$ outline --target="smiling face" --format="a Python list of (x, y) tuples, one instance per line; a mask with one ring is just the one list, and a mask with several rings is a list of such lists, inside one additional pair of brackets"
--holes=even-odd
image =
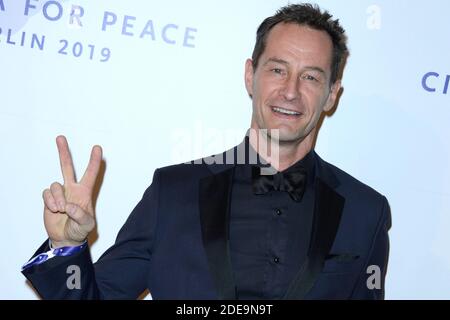
[(300, 143), (306, 138), (311, 136), (323, 111), (327, 112), (334, 106), (337, 94), (340, 89), (340, 81), (330, 85), (333, 46), (330, 36), (324, 31), (320, 31), (296, 24), (290, 23), (278, 23), (270, 32), (267, 38), (265, 50), (259, 59), (257, 67), (254, 71), (250, 58), (246, 63), (245, 80), (246, 88), (253, 101), (252, 129), (279, 129), (279, 143)]

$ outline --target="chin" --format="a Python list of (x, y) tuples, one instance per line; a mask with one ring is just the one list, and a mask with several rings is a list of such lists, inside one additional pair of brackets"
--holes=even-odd
[(275, 140), (278, 140), (280, 143), (285, 142), (293, 142), (301, 140), (302, 138), (301, 134), (299, 132), (295, 132), (291, 130), (286, 130), (286, 128), (274, 128), (271, 130), (275, 130), (278, 129), (279, 131), (279, 135), (278, 137), (274, 136), (276, 137), (271, 136), (271, 138), (279, 138)]

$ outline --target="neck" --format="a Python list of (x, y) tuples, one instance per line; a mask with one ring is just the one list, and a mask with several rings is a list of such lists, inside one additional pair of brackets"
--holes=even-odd
[(316, 129), (312, 130), (303, 140), (299, 141), (286, 142), (276, 139), (268, 137), (267, 133), (258, 129), (250, 129), (249, 139), (249, 143), (266, 162), (270, 163), (272, 167), (279, 171), (283, 171), (302, 159), (313, 149), (314, 139), (316, 133)]

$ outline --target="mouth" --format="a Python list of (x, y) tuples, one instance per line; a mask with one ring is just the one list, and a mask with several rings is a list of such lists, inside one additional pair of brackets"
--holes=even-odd
[(274, 114), (280, 117), (287, 118), (297, 118), (301, 116), (303, 114), (299, 112), (292, 110), (279, 107), (275, 106), (271, 106), (271, 109)]

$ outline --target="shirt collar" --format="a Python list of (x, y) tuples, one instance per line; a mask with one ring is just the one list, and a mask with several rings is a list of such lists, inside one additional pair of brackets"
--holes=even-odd
[[(315, 166), (316, 162), (316, 155), (314, 149), (311, 149), (304, 157), (293, 164), (281, 172), (291, 172), (302, 168), (306, 169), (307, 173), (307, 184), (313, 184), (315, 177), (316, 170)], [(240, 146), (240, 150), (244, 151), (245, 161), (245, 165), (251, 169), (252, 166), (265, 167), (270, 166), (257, 152), (252, 146), (249, 142), (248, 132)]]

